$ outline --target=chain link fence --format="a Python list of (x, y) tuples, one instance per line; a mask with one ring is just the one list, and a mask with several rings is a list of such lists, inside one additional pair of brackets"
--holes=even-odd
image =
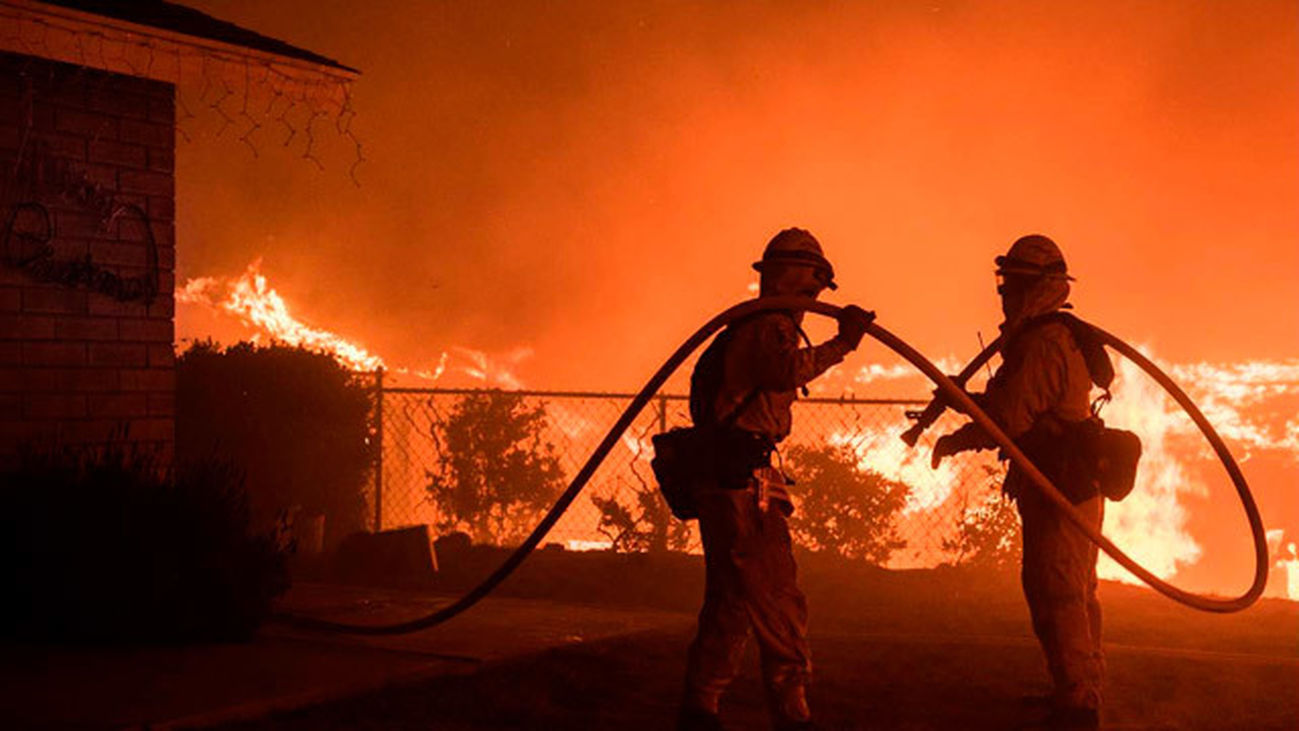
[[(634, 394), (566, 392), (385, 388), (376, 382), (377, 459), (372, 504), (375, 530), (428, 523), (437, 535), (463, 530), (477, 543), (518, 544), (578, 471), (633, 398)], [(894, 568), (915, 568), (980, 560), (1002, 561), (1014, 553), (1018, 527), (1012, 508), (996, 491), (1004, 471), (991, 453), (944, 462), (936, 471), (929, 466), (933, 439), (958, 425), (958, 418), (948, 413), (912, 449), (897, 438), (910, 424), (905, 411), (922, 407), (923, 400), (809, 398), (795, 402), (793, 435), (782, 444), (776, 459), (797, 482), (792, 489), (797, 509), (790, 522), (796, 540), (811, 549), (833, 551)], [(700, 550), (695, 524), (673, 520), (659, 495), (650, 467), (652, 434), (690, 423), (685, 396), (658, 395), (641, 412), (545, 541), (573, 550)]]

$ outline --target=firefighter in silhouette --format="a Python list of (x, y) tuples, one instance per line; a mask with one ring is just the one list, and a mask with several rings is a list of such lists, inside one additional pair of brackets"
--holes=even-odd
[[(1006, 255), (996, 258), (998, 287), (1005, 319), (1001, 327), (1004, 339), (1003, 360), (982, 394), (971, 394), (975, 401), (1073, 503), (1076, 510), (1099, 531), (1102, 524), (1103, 499), (1070, 469), (1071, 430), (1092, 416), (1089, 399), (1092, 379), (1089, 367), (1097, 356), (1109, 364), (1102, 348), (1089, 344), (1059, 311), (1069, 307), (1070, 277), (1062, 254), (1053, 240), (1041, 235), (1027, 235), (1015, 241)], [(1045, 726), (1056, 728), (1096, 728), (1099, 722), (1103, 665), (1101, 646), (1101, 610), (1096, 593), (1097, 548), (1012, 463), (1003, 489), (1015, 502), (1023, 524), (1022, 583), (1035, 632), (1043, 650), (1054, 687)], [(995, 444), (977, 424), (970, 423), (937, 439), (931, 460), (935, 468), (946, 457), (968, 449), (994, 448)]]
[[(725, 329), (702, 355), (692, 376), (690, 402), (693, 422), (716, 426), (716, 470), (694, 489), (706, 564), (706, 587), (696, 635), (689, 649), (684, 697), (679, 720), (680, 729), (719, 729), (719, 698), (737, 671), (750, 630), (757, 637), (770, 714), (776, 729), (812, 728), (805, 692), (812, 671), (806, 634), (807, 604), (796, 582), (796, 571), (786, 519), (792, 511), (785, 475), (770, 464), (775, 446), (791, 432), (791, 408), (801, 387), (840, 361), (859, 344), (874, 315), (851, 305), (839, 316), (838, 335), (820, 345), (800, 347), (802, 312), (766, 311), (744, 319)], [(834, 272), (816, 239), (804, 229), (790, 228), (775, 235), (754, 267), (760, 272), (760, 297), (797, 295), (814, 298), (827, 288), (835, 289)]]

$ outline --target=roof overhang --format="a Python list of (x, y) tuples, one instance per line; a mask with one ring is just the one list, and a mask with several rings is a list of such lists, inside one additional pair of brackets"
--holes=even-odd
[[(201, 64), (197, 77), (211, 83), (214, 74), (222, 82), (248, 84), (253, 68), (263, 82), (274, 76), (277, 83), (288, 83), (312, 88), (325, 101), (341, 104), (348, 85), (360, 72), (332, 62), (320, 63), (235, 44), (32, 0), (0, 0), (0, 23), (10, 29), (0, 33), (0, 50), (39, 57), (95, 69), (176, 84), (195, 76), (195, 67)], [(211, 58), (225, 63), (208, 64)]]

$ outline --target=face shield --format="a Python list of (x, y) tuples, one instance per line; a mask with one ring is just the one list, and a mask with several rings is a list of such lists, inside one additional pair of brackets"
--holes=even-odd
[(823, 289), (836, 290), (838, 285), (834, 282), (833, 271), (828, 269), (818, 267), (814, 269), (814, 276)]
[(1001, 308), (1007, 323), (1014, 323), (1049, 312), (1065, 305), (1070, 291), (1069, 276), (1062, 274), (1027, 273), (1002, 268), (995, 272), (997, 291), (1001, 300)]
[(817, 298), (830, 284), (829, 275), (820, 268), (801, 264), (782, 264), (769, 264), (763, 267), (761, 281), (761, 293), (770, 296), (799, 296)]
[(1041, 276), (1017, 272), (999, 270), (995, 272), (996, 292), (1003, 297), (1024, 292), (1032, 286)]

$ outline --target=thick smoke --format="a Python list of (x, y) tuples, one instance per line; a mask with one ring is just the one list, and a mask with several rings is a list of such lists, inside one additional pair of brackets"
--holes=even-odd
[(180, 276), (234, 275), (254, 259), (300, 309), (403, 363), (430, 361), (453, 344), (501, 354), (526, 345), (537, 353), (524, 367), (526, 381), (551, 387), (631, 389), (705, 316), (746, 295), (750, 264), (773, 231), (795, 223), (817, 232), (841, 271), (839, 299), (875, 308), (890, 326), (933, 353), (971, 353), (997, 322), (990, 259), (1021, 232), (1044, 231), (1060, 240), (1078, 277), (1075, 299), (1081, 310), (1118, 333), (1149, 341), (1178, 362), (1293, 356), (1299, 317), (1293, 294), (1299, 285), (1299, 91), (1293, 59), (1299, 47), (1299, 8), (1289, 2), (1180, 4), (814, 3), (264, 3), (195, 2), (195, 6), (359, 66), (356, 128), (366, 146), (359, 190), (347, 179), (348, 149), (328, 159), (325, 172), (279, 147), (281, 129), (261, 132), (257, 159), (229, 136), (203, 135), (204, 106), (190, 89), (195, 141), (179, 153)]
[[(444, 353), (469, 352), (509, 364), (520, 383), (539, 388), (631, 391), (706, 317), (749, 294), (752, 262), (771, 233), (792, 224), (818, 234), (841, 274), (836, 300), (874, 308), (888, 327), (935, 356), (967, 357), (994, 333), (998, 316), (990, 260), (1020, 234), (1043, 231), (1061, 243), (1072, 267), (1078, 312), (1123, 337), (1149, 344), (1170, 362), (1294, 361), (1299, 326), (1299, 71), (1299, 5), (1289, 1), (1188, 3), (832, 2), (473, 3), (191, 0), (190, 5), (358, 66), (356, 131), (366, 146), (357, 189), (347, 176), (351, 149), (334, 150), (323, 172), (279, 144), (283, 129), (260, 132), (256, 159), (228, 134), (218, 136), (197, 90), (181, 91), (196, 115), (178, 152), (178, 279), (238, 275), (254, 259), (299, 313), (396, 364), (435, 370)], [(1292, 463), (1250, 466), (1266, 475), (1264, 506), (1293, 526)], [(223, 335), (219, 319), (181, 310), (180, 336)], [(844, 369), (896, 364), (884, 350), (868, 345)]]

